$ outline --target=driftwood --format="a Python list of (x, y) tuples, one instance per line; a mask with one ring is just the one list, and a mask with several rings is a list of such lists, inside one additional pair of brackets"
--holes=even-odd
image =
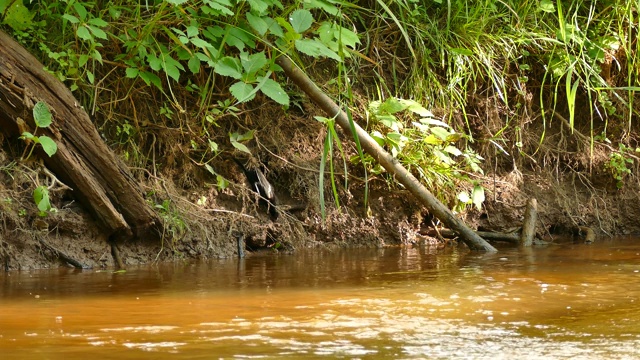
[[(498, 232), (476, 231), (475, 233), (485, 239), (491, 241), (497, 241), (506, 242), (514, 244), (521, 244), (521, 233), (502, 233)], [(453, 238), (459, 236), (455, 232), (449, 229), (441, 229), (437, 230), (431, 229), (423, 233), (425, 235), (436, 237), (440, 236), (446, 238)], [(532, 238), (532, 244), (541, 245), (548, 244), (548, 242), (541, 240), (537, 238)]]
[(90, 211), (95, 219), (112, 239), (127, 238), (132, 236), (145, 237), (160, 236), (161, 220), (146, 202), (138, 185), (124, 165), (105, 144), (87, 114), (67, 88), (52, 75), (46, 72), (43, 65), (25, 49), (4, 32), (0, 31), (0, 132), (16, 138), (21, 135), (25, 125), (33, 132), (35, 125), (32, 114), (33, 106), (39, 101), (45, 101), (52, 113), (54, 119), (52, 125), (45, 129), (38, 129), (38, 135), (45, 135), (53, 139), (58, 147), (57, 153), (51, 157), (41, 154), (45, 164), (61, 180), (73, 189), (72, 195)]
[(527, 203), (524, 216), (522, 230), (520, 238), (520, 242), (522, 246), (531, 246), (533, 242), (535, 235), (535, 229), (537, 218), (537, 201), (535, 198), (531, 198)]
[(331, 117), (335, 117), (336, 123), (346, 132), (358, 137), (363, 149), (379, 163), (413, 194), (432, 213), (441, 221), (460, 235), (462, 239), (470, 249), (494, 252), (498, 250), (471, 230), (434, 196), (406, 169), (392, 156), (370, 137), (368, 133), (357, 124), (353, 123), (355, 134), (353, 134), (347, 114), (332, 100), (315, 85), (306, 74), (294, 65), (285, 55), (279, 57), (276, 61), (283, 69), (286, 75)]
[[(494, 232), (476, 231), (475, 233), (483, 238), (488, 240), (499, 241), (507, 242), (517, 244), (520, 242), (520, 234), (516, 233), (502, 233)], [(449, 229), (441, 229), (437, 230), (433, 229), (430, 229), (423, 234), (426, 235), (436, 237), (441, 236), (445, 238), (453, 238), (459, 236), (455, 232)]]

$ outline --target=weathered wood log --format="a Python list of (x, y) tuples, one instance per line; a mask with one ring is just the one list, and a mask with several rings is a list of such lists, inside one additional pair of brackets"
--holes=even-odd
[(358, 137), (364, 151), (370, 155), (402, 184), (441, 221), (460, 235), (470, 249), (497, 252), (495, 248), (471, 230), (421, 184), (418, 179), (400, 164), (398, 160), (385, 151), (368, 133), (357, 124), (353, 123), (355, 134), (353, 134), (347, 114), (328, 96), (317, 87), (306, 74), (294, 65), (285, 55), (277, 58), (276, 63), (282, 67), (286, 75), (331, 117), (335, 117), (337, 123), (345, 132)]
[(522, 230), (520, 238), (520, 244), (526, 247), (532, 245), (535, 235), (535, 228), (537, 220), (537, 200), (534, 198), (530, 198), (527, 203), (525, 210)]
[[(498, 232), (476, 231), (476, 234), (487, 240), (492, 241), (497, 241), (506, 242), (514, 244), (520, 244), (521, 234), (519, 233), (502, 233)], [(459, 235), (449, 229), (441, 229), (437, 230), (431, 229), (423, 233), (425, 235), (437, 237), (437, 236), (441, 236), (445, 238), (453, 238)], [(532, 239), (532, 244), (541, 245), (548, 244), (548, 242), (541, 240), (537, 238)]]
[(45, 71), (43, 66), (37, 59), (5, 33), (0, 30), (0, 131), (9, 136), (19, 137), (24, 123), (33, 131), (35, 127), (32, 114), (32, 107), (39, 101), (44, 101), (52, 112), (54, 119), (52, 125), (45, 129), (38, 129), (38, 135), (47, 135), (57, 143), (58, 152), (52, 157), (42, 156), (45, 164), (59, 178), (73, 189), (73, 196), (91, 212), (95, 219), (111, 237), (158, 237), (162, 224), (160, 219), (146, 202), (138, 185), (125, 166), (105, 144), (87, 114), (67, 88), (52, 75)]
[[(487, 240), (500, 241), (516, 244), (520, 242), (520, 233), (502, 233), (496, 232), (476, 231), (475, 233), (483, 238)], [(449, 229), (441, 229), (437, 230), (431, 229), (424, 233), (424, 235), (433, 236), (441, 236), (445, 238), (453, 238), (459, 235)]]

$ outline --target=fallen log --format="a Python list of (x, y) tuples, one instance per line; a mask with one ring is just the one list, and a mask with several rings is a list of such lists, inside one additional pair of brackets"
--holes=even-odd
[(90, 213), (111, 239), (129, 238), (135, 235), (140, 238), (161, 236), (162, 221), (146, 202), (138, 185), (125, 166), (105, 144), (87, 114), (64, 84), (44, 70), (44, 66), (25, 49), (4, 32), (0, 31), (0, 131), (8, 136), (16, 137), (20, 136), (25, 125), (35, 130), (32, 109), (37, 102), (42, 101), (47, 104), (53, 115), (53, 123), (48, 128), (38, 129), (38, 135), (46, 135), (56, 142), (58, 150), (52, 157), (42, 156), (44, 163), (56, 176), (73, 189), (72, 194)]
[[(485, 239), (491, 241), (499, 241), (506, 242), (514, 244), (520, 244), (521, 238), (521, 233), (502, 233), (498, 232), (476, 231), (475, 233)], [(446, 238), (453, 238), (459, 236), (455, 232), (449, 229), (441, 229), (437, 230), (432, 229), (420, 234), (436, 237), (440, 236)], [(532, 244), (541, 245), (548, 244), (548, 242), (541, 240), (537, 238), (532, 239)]]
[[(476, 231), (475, 233), (483, 238), (487, 240), (500, 241), (516, 244), (520, 243), (520, 233), (502, 233), (496, 232)], [(446, 238), (453, 238), (459, 236), (455, 232), (449, 229), (431, 229), (423, 233), (425, 235), (436, 237), (440, 236)]]
[(370, 155), (402, 184), (435, 216), (459, 235), (468, 247), (474, 250), (480, 250), (493, 252), (497, 251), (494, 247), (471, 230), (421, 184), (418, 179), (400, 164), (398, 160), (385, 151), (368, 133), (357, 124), (353, 124), (355, 134), (352, 133), (351, 125), (347, 115), (331, 98), (321, 91), (309, 77), (292, 63), (286, 56), (282, 55), (275, 60), (283, 69), (286, 75), (331, 117), (335, 117), (335, 121), (345, 132), (358, 137), (364, 151)]

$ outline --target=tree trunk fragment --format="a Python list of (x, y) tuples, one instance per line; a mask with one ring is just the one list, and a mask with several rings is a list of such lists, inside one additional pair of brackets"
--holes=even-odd
[[(517, 233), (504, 233), (496, 232), (480, 231), (476, 231), (476, 234), (487, 240), (494, 241), (498, 241), (510, 243), (515, 244), (520, 244), (521, 234)], [(453, 238), (457, 236), (455, 232), (449, 229), (442, 229), (436, 230), (432, 229), (420, 234), (422, 234), (435, 237), (440, 236), (447, 238)], [(531, 243), (538, 245), (545, 245), (550, 244), (547, 242), (536, 238), (535, 237)]]
[(497, 251), (494, 247), (471, 230), (434, 196), (406, 169), (392, 156), (370, 137), (368, 133), (354, 122), (355, 135), (352, 131), (347, 114), (328, 96), (318, 88), (305, 73), (294, 65), (286, 56), (282, 55), (278, 57), (276, 61), (283, 69), (286, 75), (300, 88), (319, 106), (326, 112), (329, 117), (335, 117), (337, 123), (345, 132), (358, 137), (364, 150), (370, 155), (388, 171), (416, 197), (432, 213), (441, 221), (458, 234), (470, 249), (492, 252)]
[(32, 133), (35, 128), (32, 112), (33, 106), (39, 101), (45, 102), (53, 114), (53, 123), (47, 128), (38, 130), (38, 135), (46, 135), (55, 141), (59, 149), (51, 158), (41, 152), (44, 163), (50, 169), (64, 182), (73, 189), (73, 196), (91, 212), (94, 218), (108, 234), (112, 238), (128, 238), (134, 235), (140, 238), (160, 236), (162, 221), (146, 202), (138, 185), (126, 167), (104, 143), (88, 115), (78, 103), (68, 88), (45, 70), (43, 65), (25, 49), (4, 32), (0, 31), (0, 132), (10, 136), (20, 137), (25, 123)]

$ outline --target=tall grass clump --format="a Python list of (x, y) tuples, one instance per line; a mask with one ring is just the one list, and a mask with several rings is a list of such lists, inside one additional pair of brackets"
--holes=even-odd
[(431, 107), (438, 107), (465, 114), (472, 99), (479, 97), (491, 99), (497, 107), (506, 108), (505, 114), (536, 116), (524, 113), (523, 94), (530, 94), (539, 100), (533, 103), (534, 110), (541, 113), (543, 122), (548, 122), (547, 111), (559, 110), (566, 114), (573, 128), (576, 116), (576, 107), (587, 110), (588, 116), (581, 117), (590, 122), (593, 139), (595, 127), (606, 131), (609, 121), (631, 125), (638, 112), (633, 106), (634, 95), (638, 88), (638, 66), (637, 49), (638, 15), (636, 2), (615, 0), (593, 2), (583, 1), (447, 0), (422, 1), (397, 0), (389, 2), (377, 1), (371, 6), (377, 6), (378, 22), (376, 27), (370, 30), (370, 34), (393, 38), (398, 46), (385, 49), (394, 55), (393, 69), (396, 75), (393, 89), (403, 96), (409, 96)]

